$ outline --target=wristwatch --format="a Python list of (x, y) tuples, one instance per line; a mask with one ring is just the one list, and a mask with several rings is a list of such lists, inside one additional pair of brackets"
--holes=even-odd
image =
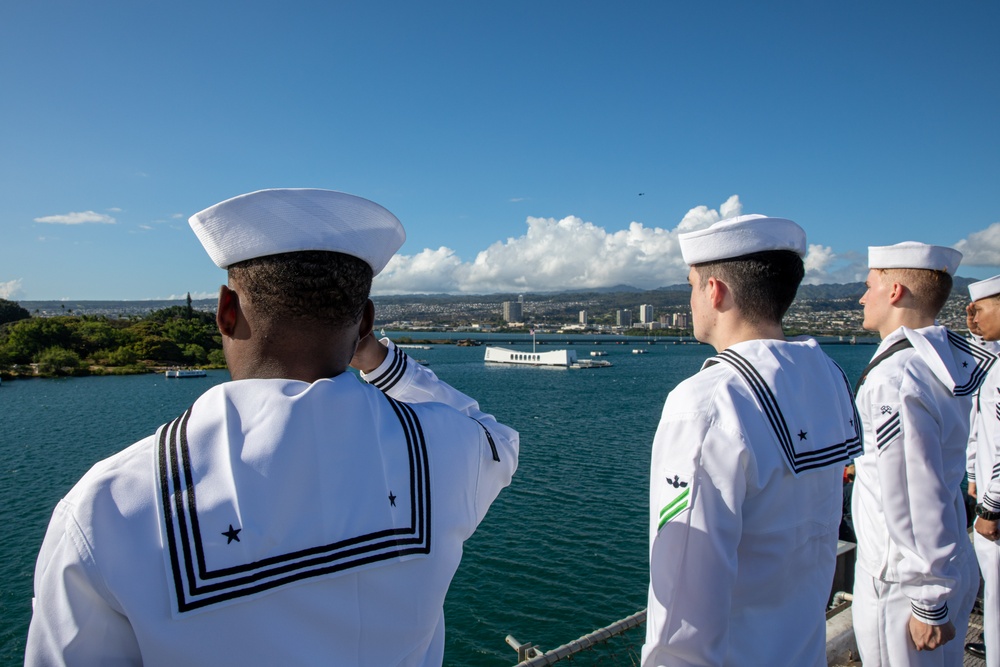
[(990, 511), (984, 508), (983, 503), (976, 504), (975, 512), (978, 517), (986, 521), (995, 521), (1000, 520), (1000, 511)]

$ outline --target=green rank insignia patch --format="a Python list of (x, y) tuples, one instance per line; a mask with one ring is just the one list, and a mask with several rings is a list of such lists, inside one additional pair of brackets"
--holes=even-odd
[(674, 474), (666, 476), (664, 484), (661, 488), (660, 498), (662, 503), (659, 516), (657, 531), (661, 530), (666, 524), (675, 519), (690, 508), (691, 498), (691, 478)]

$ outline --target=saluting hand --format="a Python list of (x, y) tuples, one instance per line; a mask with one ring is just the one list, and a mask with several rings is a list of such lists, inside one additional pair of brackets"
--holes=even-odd
[(371, 332), (360, 340), (350, 363), (351, 367), (362, 371), (368, 373), (376, 369), (384, 360), (388, 353), (388, 349), (377, 340), (373, 332)]

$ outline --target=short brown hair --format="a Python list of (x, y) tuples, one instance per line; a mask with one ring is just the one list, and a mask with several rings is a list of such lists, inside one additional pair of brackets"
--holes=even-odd
[(342, 327), (353, 324), (359, 320), (369, 297), (373, 275), (371, 267), (361, 259), (340, 253), (321, 251), (302, 251), (274, 255), (247, 260), (228, 267), (228, 276), (249, 299), (256, 313), (272, 321), (291, 320), (305, 321), (329, 326)]
[(884, 284), (888, 282), (896, 282), (902, 284), (909, 290), (920, 309), (935, 315), (941, 310), (950, 295), (953, 285), (953, 280), (951, 275), (945, 271), (925, 269), (899, 268), (877, 269)]
[(731, 259), (703, 263), (694, 265), (698, 272), (702, 288), (709, 277), (714, 276), (726, 283), (731, 289), (735, 303), (742, 316), (750, 322), (771, 322), (779, 324), (793, 301), (804, 275), (803, 259), (796, 252), (785, 250), (776, 250), (755, 253)]

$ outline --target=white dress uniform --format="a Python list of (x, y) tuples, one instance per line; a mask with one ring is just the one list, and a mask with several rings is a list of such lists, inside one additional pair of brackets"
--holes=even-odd
[[(970, 474), (970, 480), (977, 482), (977, 501), (990, 511), (1000, 511), (1000, 365), (995, 365), (981, 387), (977, 403), (977, 413), (975, 423), (977, 427), (976, 452), (974, 459), (974, 474)], [(974, 545), (984, 584), (983, 620), (987, 667), (1000, 667), (1000, 545), (975, 533)]]
[(518, 434), (481, 411), (477, 404), (388, 343), (389, 357), (362, 382), (349, 372), (310, 384), (291, 380), (245, 380), (222, 384), (204, 393), (185, 414), (124, 451), (94, 466), (56, 507), (37, 562), (34, 609), (26, 650), (27, 665), (309, 665), (441, 665), (444, 645), (443, 601), (462, 554), (462, 547), (517, 467)]
[[(978, 397), (973, 406), (971, 418), (970, 436), (967, 451), (967, 472), (969, 483), (976, 483), (976, 474), (975, 463), (978, 447), (977, 441), (979, 428), (977, 421), (979, 412), (978, 407)], [(987, 341), (980, 336), (971, 333), (967, 341), (982, 348), (995, 356), (1000, 354), (1000, 341)]]
[(839, 367), (810, 338), (788, 340), (751, 340), (734, 345), (707, 361), (700, 372), (678, 385), (667, 398), (653, 445), (650, 485), (650, 580), (646, 641), (641, 659), (644, 666), (719, 665), (768, 665), (825, 666), (825, 608), (831, 593), (842, 501), (842, 467), (861, 452), (861, 433), (849, 382)]
[[(859, 650), (865, 666), (962, 665), (963, 639), (978, 582), (966, 528), (966, 511), (962, 491), (972, 398), (995, 360), (993, 356), (939, 325), (913, 330), (903, 327), (885, 337), (860, 381), (856, 402), (864, 424), (864, 453), (857, 461), (852, 511), (858, 540), (856, 575), (852, 611)], [(958, 638), (932, 651), (917, 651), (908, 632), (910, 615), (930, 625), (953, 622)]]

